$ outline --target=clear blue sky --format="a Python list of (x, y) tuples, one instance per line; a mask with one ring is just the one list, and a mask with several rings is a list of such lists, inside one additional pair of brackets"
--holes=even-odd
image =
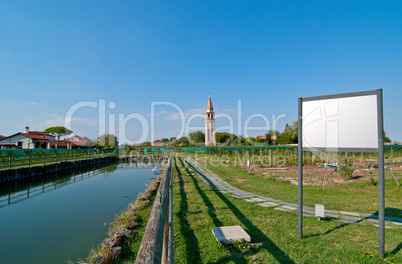
[[(0, 6), (0, 135), (9, 135), (23, 130), (26, 125), (33, 130), (43, 130), (49, 126), (64, 125), (64, 116), (73, 105), (80, 102), (106, 100), (106, 104), (113, 101), (117, 107), (106, 111), (107, 116), (136, 113), (145, 117), (150, 122), (151, 102), (165, 101), (178, 105), (186, 114), (197, 113), (204, 114), (209, 93), (217, 113), (229, 114), (235, 121), (234, 125), (237, 130), (237, 106), (240, 99), (242, 106), (242, 123), (249, 116), (256, 113), (267, 116), (272, 123), (272, 115), (286, 114), (278, 123), (279, 130), (297, 118), (297, 98), (384, 88), (384, 116), (387, 135), (393, 140), (402, 141), (401, 103), (402, 91), (402, 1), (1, 1)], [(155, 138), (177, 136), (180, 125), (174, 108), (166, 106), (155, 107)], [(98, 109), (87, 107), (77, 110), (74, 115), (73, 128), (75, 134), (96, 138), (98, 134)], [(141, 127), (139, 121), (127, 121), (126, 136), (132, 140), (139, 140)], [(203, 126), (203, 118), (195, 118), (191, 126)], [(217, 127), (228, 125), (227, 121), (217, 119)], [(261, 125), (262, 118), (255, 118), (250, 124)], [(255, 136), (264, 132), (254, 131), (249, 134)], [(106, 118), (106, 124), (114, 123)]]

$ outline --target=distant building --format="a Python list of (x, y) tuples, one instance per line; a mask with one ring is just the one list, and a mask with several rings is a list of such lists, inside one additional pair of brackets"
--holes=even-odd
[(257, 136), (257, 138), (264, 140), (266, 140), (266, 136)]
[(210, 96), (209, 96), (206, 110), (205, 119), (205, 145), (208, 146), (216, 146), (215, 131), (215, 122), (214, 111), (212, 103)]
[(81, 137), (77, 135), (74, 136), (69, 138), (68, 138), (63, 141), (67, 142), (71, 142), (72, 146), (72, 148), (89, 148), (91, 145), (91, 141), (88, 139)]
[(165, 145), (163, 141), (158, 139), (158, 140), (153, 141), (152, 144), (153, 147), (163, 147)]
[(20, 148), (27, 149), (44, 148), (48, 148), (48, 143), (54, 141), (55, 141), (55, 136), (46, 133), (42, 131), (29, 131), (29, 127), (26, 127), (24, 133), (20, 132), (4, 138), (0, 139), (0, 148)]
[(54, 135), (49, 134), (43, 131), (30, 131), (27, 126), (24, 133), (20, 132), (4, 138), (0, 138), (0, 149), (10, 149), (14, 148), (23, 149), (36, 149), (41, 148), (43, 149), (60, 148), (70, 149), (75, 148), (86, 148), (90, 147), (90, 141), (84, 138), (77, 136), (72, 137), (68, 139), (64, 140), (57, 141)]
[(2, 139), (6, 137), (2, 135), (1, 136), (0, 134), (0, 139)]

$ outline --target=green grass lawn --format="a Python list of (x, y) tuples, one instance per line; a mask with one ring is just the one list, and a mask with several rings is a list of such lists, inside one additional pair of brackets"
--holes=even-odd
[[(176, 158), (174, 165), (174, 181), (173, 188), (174, 210), (175, 263), (337, 263), (385, 263), (376, 256), (378, 249), (378, 229), (372, 225), (347, 224), (334, 221), (318, 221), (314, 218), (304, 218), (304, 239), (299, 239), (297, 235), (297, 213), (283, 212), (261, 206), (214, 191), (210, 186), (202, 182), (197, 175), (191, 175), (181, 158)], [(376, 203), (377, 197), (369, 197), (374, 193), (378, 192), (378, 187), (362, 183), (342, 186), (327, 186), (325, 191), (320, 191), (318, 187), (305, 187), (304, 192), (305, 205), (312, 206), (316, 203), (324, 203), (327, 208), (372, 213), (377, 211)], [(250, 174), (235, 167), (208, 167), (233, 186), (243, 190), (289, 202), (297, 203), (297, 186), (271, 179), (263, 179), (260, 175)], [(252, 239), (250, 244), (240, 243), (229, 246), (222, 245), (218, 243), (212, 233), (212, 227), (240, 225), (248, 232)], [(402, 229), (386, 229), (385, 255), (387, 263), (402, 263)], [(387, 202), (386, 207), (395, 209), (393, 213), (399, 216), (401, 199), (400, 190), (392, 193), (392, 183), (387, 181)], [(233, 177), (245, 179), (241, 182), (235, 181)]]
[[(321, 190), (321, 186), (303, 186), (303, 200), (304, 206), (314, 207), (315, 204), (324, 204), (326, 209), (348, 211), (366, 213), (377, 213), (378, 209), (378, 186), (370, 184), (370, 182), (350, 182), (352, 183), (330, 185)], [(237, 167), (230, 166), (214, 165), (207, 163), (206, 167), (217, 174), (224, 180), (233, 186), (246, 191), (287, 202), (298, 203), (298, 187), (287, 182), (270, 178), (264, 178), (260, 173), (249, 173)], [(402, 188), (398, 189), (395, 181), (391, 179), (385, 179), (385, 215), (402, 218)]]

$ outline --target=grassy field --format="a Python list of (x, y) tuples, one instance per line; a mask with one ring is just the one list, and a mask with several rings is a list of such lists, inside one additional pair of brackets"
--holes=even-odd
[[(365, 181), (359, 182), (352, 182), (345, 184), (337, 184), (326, 186), (324, 190), (321, 190), (321, 186), (303, 186), (303, 201), (305, 206), (314, 207), (315, 204), (324, 204), (327, 209), (367, 213), (377, 213), (378, 209), (378, 186)], [(233, 186), (246, 191), (287, 202), (298, 203), (298, 187), (285, 181), (277, 180), (273, 177), (269, 178), (264, 178), (260, 173), (249, 173), (239, 167), (215, 165), (206, 162), (206, 167), (217, 174), (223, 179)], [(389, 178), (385, 180), (385, 215), (402, 218), (402, 188), (397, 188), (396, 182)]]
[[(173, 187), (174, 209), (175, 263), (337, 263), (402, 263), (402, 229), (387, 229), (385, 247), (386, 257), (383, 261), (376, 257), (378, 250), (378, 229), (372, 225), (363, 225), (349, 224), (333, 221), (318, 221), (313, 218), (304, 218), (304, 237), (301, 241), (297, 235), (297, 214), (278, 211), (271, 208), (264, 208), (258, 205), (214, 191), (211, 187), (202, 182), (198, 176), (190, 174), (182, 159), (176, 157), (174, 165), (174, 183)], [(324, 203), (327, 208), (372, 213), (377, 211), (377, 197), (370, 197), (378, 191), (378, 187), (363, 183), (338, 185), (334, 185), (321, 192), (318, 187), (311, 186), (304, 188), (305, 205), (312, 206), (316, 203)], [(213, 171), (233, 186), (243, 190), (293, 203), (297, 203), (297, 186), (272, 179), (265, 179), (256, 174), (250, 174), (235, 167), (207, 166)], [(219, 244), (212, 233), (211, 228), (219, 226), (231, 226), (240, 225), (249, 233), (252, 239), (251, 243), (239, 243), (229, 246)], [(397, 190), (392, 194), (392, 181), (386, 182), (387, 215), (400, 216), (401, 200), (401, 192)]]

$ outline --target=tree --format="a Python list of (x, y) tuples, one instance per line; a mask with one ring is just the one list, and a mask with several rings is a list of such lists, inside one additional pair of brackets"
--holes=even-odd
[(193, 132), (189, 133), (188, 138), (190, 142), (191, 143), (196, 145), (198, 143), (204, 144), (205, 142), (205, 133), (201, 131), (196, 131), (198, 132)]
[(291, 143), (295, 144), (298, 143), (298, 120), (294, 120), (292, 124), (289, 128), (289, 132), (291, 137), (292, 138)]
[(54, 127), (50, 127), (46, 129), (45, 130), (46, 133), (53, 135), (56, 137), (59, 142), (61, 136), (69, 135), (73, 133), (74, 132), (62, 126), (56, 126)]
[(279, 134), (280, 133), (276, 130), (271, 130), (266, 134), (266, 138), (269, 145), (272, 145), (274, 143), (272, 139), (270, 138), (273, 136), (278, 136)]
[(151, 142), (143, 142), (138, 145), (141, 147), (151, 147), (152, 146)]
[(292, 143), (292, 139), (291, 134), (287, 131), (285, 130), (284, 132), (280, 133), (277, 137), (277, 143), (281, 145), (288, 144)]
[(100, 136), (96, 139), (95, 144), (98, 147), (117, 147), (118, 145), (118, 141), (116, 136), (112, 134), (105, 134)]
[(189, 145), (189, 141), (187, 137), (181, 137), (181, 138), (177, 140), (176, 145), (177, 146), (179, 146), (181, 144), (182, 147), (188, 147)]
[(256, 143), (256, 138), (252, 137), (249, 137), (245, 139), (245, 141), (247, 144), (248, 145), (254, 145), (255, 141)]
[(225, 132), (216, 132), (215, 135), (216, 142), (222, 144), (233, 144), (233, 143), (237, 137), (237, 136), (231, 133)]
[(266, 145), (267, 143), (267, 139), (263, 139), (257, 136), (255, 139), (255, 143), (262, 143)]
[(390, 138), (386, 136), (386, 132), (384, 131), (383, 130), (384, 134), (384, 142), (392, 142)]

